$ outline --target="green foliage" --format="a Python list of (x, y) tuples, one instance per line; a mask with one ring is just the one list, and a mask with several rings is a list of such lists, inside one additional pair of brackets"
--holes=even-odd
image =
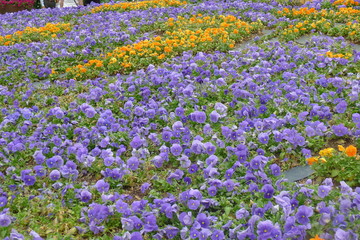
[(359, 186), (360, 182), (360, 171), (359, 156), (357, 155), (353, 156), (354, 152), (356, 155), (355, 147), (350, 146), (342, 151), (338, 151), (332, 148), (328, 148), (323, 150), (319, 152), (320, 156), (316, 159), (312, 165), (312, 167), (315, 171), (316, 176), (318, 176), (324, 179), (330, 177), (338, 182), (342, 181), (346, 181), (348, 185), (354, 187)]

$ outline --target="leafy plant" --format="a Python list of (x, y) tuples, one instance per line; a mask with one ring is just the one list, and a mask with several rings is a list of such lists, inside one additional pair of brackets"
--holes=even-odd
[(357, 149), (355, 146), (351, 145), (345, 148), (341, 145), (339, 145), (337, 150), (333, 148), (327, 148), (320, 151), (319, 154), (320, 156), (308, 158), (307, 160), (308, 164), (312, 166), (315, 171), (317, 175), (324, 178), (331, 177), (338, 182), (342, 181), (346, 181), (351, 186), (358, 186), (360, 182), (360, 164), (359, 166), (360, 157), (357, 153)]

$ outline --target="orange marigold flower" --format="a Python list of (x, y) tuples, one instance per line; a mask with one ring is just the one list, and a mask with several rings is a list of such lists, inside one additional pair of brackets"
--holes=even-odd
[(312, 238), (309, 240), (326, 240), (321, 238), (317, 235), (315, 237), (316, 238)]
[(306, 160), (309, 165), (313, 165), (314, 162), (317, 162), (319, 157), (313, 157), (306, 159)]
[(345, 150), (345, 154), (346, 152), (347, 156), (352, 157), (356, 156), (357, 150), (357, 148), (355, 146), (352, 145), (348, 146)]
[(159, 58), (160, 60), (165, 58), (165, 55), (164, 54), (160, 54), (162, 55), (158, 56), (158, 60)]

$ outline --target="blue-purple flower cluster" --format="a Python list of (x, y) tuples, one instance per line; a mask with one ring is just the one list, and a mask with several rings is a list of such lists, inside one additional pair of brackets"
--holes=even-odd
[[(19, 44), (1, 47), (0, 126), (0, 237), (7, 239), (47, 239), (72, 235), (76, 238), (153, 239), (308, 239), (317, 235), (324, 239), (358, 239), (360, 230), (360, 186), (352, 190), (345, 182), (333, 182), (330, 177), (321, 182), (308, 180), (301, 183), (289, 183), (283, 177), (281, 168), (292, 162), (296, 165), (301, 164), (331, 140), (350, 139), (357, 142), (360, 132), (358, 102), (360, 89), (359, 70), (360, 53), (343, 39), (324, 36), (313, 36), (307, 43), (267, 41), (257, 37), (251, 45), (226, 53), (199, 53), (187, 52), (159, 66), (150, 65), (145, 69), (127, 75), (108, 76), (104, 74), (99, 78), (78, 82), (72, 79), (34, 82), (30, 79), (44, 78), (47, 74), (34, 77), (41, 66), (49, 68), (49, 62), (55, 62), (62, 57), (84, 58), (115, 46), (113, 42), (135, 41), (148, 36), (142, 33), (141, 26), (154, 24), (188, 12), (208, 14), (236, 14), (243, 19), (254, 21), (259, 19), (271, 27), (287, 19), (277, 19), (272, 13), (282, 7), (276, 2), (210, 1), (177, 8), (163, 8), (119, 13), (111, 12), (83, 15), (85, 8), (68, 10), (80, 16), (72, 24), (76, 27), (64, 37), (41, 43)], [(20, 28), (34, 24), (29, 20), (33, 13), (44, 22), (36, 21), (40, 27), (49, 16), (53, 22), (66, 20), (66, 12), (58, 9), (0, 16), (7, 24), (1, 27), (0, 33), (10, 34), (15, 23)], [(346, 59), (326, 57), (328, 52), (352, 52), (352, 58)], [(12, 81), (11, 74), (16, 69), (26, 73), (21, 80)]]

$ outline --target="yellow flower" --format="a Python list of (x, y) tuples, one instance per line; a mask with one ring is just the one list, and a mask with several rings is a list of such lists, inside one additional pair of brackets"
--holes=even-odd
[(346, 151), (345, 150), (345, 149), (342, 145), (338, 145), (338, 150), (342, 152)]
[(334, 151), (336, 150), (332, 148), (327, 148), (322, 150), (319, 152), (319, 154), (320, 156), (325, 157), (330, 157), (332, 156)]

